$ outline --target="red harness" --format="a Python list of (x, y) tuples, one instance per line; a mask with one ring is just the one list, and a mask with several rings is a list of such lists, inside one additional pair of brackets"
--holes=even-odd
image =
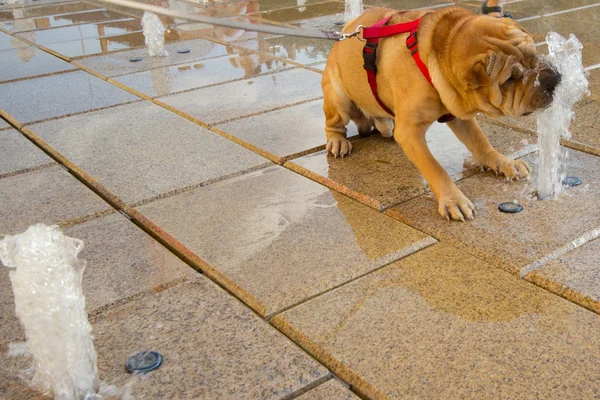
[[(392, 15), (380, 21), (369, 27), (364, 27), (362, 31), (363, 38), (367, 40), (363, 49), (364, 67), (367, 73), (368, 81), (374, 96), (380, 106), (389, 114), (394, 116), (393, 112), (383, 104), (377, 93), (376, 70), (376, 52), (380, 38), (408, 32), (410, 33), (406, 40), (406, 44), (411, 53), (418, 68), (429, 83), (434, 86), (427, 68), (421, 59), (418, 51), (417, 32), (421, 18), (410, 22), (387, 26), (384, 25), (395, 15)], [(438, 122), (444, 123), (453, 120), (455, 117), (451, 114), (446, 114), (438, 119)]]

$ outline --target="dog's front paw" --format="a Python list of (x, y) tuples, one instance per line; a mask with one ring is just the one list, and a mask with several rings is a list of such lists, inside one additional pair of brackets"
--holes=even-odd
[(350, 155), (352, 150), (352, 143), (345, 138), (341, 137), (335, 137), (328, 140), (326, 147), (326, 153), (331, 154), (336, 158), (339, 156), (343, 158), (343, 156)]
[(530, 173), (530, 168), (527, 163), (521, 160), (513, 160), (501, 154), (496, 152), (487, 159), (484, 165), (497, 173), (503, 174), (505, 176), (509, 179), (518, 181), (522, 179), (526, 179)]
[(457, 188), (456, 188), (449, 193), (449, 194), (441, 196), (438, 202), (439, 205), (438, 212), (449, 221), (454, 220), (458, 221), (473, 220), (475, 208), (471, 201)]

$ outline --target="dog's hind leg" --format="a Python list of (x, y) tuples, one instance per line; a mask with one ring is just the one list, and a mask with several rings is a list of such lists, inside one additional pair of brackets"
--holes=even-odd
[(382, 136), (388, 138), (393, 136), (393, 122), (391, 119), (375, 118), (374, 119), (374, 125), (376, 129), (380, 132)]
[(324, 103), (323, 108), (326, 119), (326, 124), (325, 128), (327, 143), (326, 148), (326, 152), (331, 154), (336, 158), (339, 156), (343, 157), (350, 154), (352, 149), (352, 145), (346, 138), (346, 127), (355, 111), (355, 105), (347, 96), (342, 88), (336, 80), (330, 77), (329, 68), (326, 68), (321, 82), (324, 95)]
[(351, 120), (357, 125), (359, 136), (362, 137), (367, 137), (372, 134), (373, 120), (367, 116), (354, 104), (352, 108)]

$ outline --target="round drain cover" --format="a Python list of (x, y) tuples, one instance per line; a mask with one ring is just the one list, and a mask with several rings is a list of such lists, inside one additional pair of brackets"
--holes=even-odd
[(133, 57), (128, 60), (131, 62), (139, 62), (143, 60), (143, 58), (141, 57)]
[(146, 373), (152, 371), (156, 369), (161, 365), (163, 360), (161, 355), (159, 353), (151, 351), (140, 351), (129, 358), (126, 363), (126, 368), (129, 372), (136, 373)]
[(499, 210), (506, 213), (517, 213), (523, 210), (523, 208), (520, 204), (512, 202), (503, 202), (505, 203), (501, 203), (498, 207)]
[(190, 49), (180, 49), (176, 51), (181, 54), (185, 54), (190, 53)]
[(579, 178), (572, 176), (568, 176), (562, 181), (563, 185), (568, 186), (577, 186), (581, 184), (581, 180)]

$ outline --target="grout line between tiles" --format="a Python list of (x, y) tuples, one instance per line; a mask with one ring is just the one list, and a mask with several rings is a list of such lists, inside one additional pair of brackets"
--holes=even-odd
[[(331, 373), (328, 373), (320, 378), (287, 395), (281, 397), (281, 400), (292, 400), (297, 398), (302, 395), (332, 379)], [(271, 325), (270, 325), (273, 329), (277, 329)]]
[(18, 127), (23, 128), (28, 127), (32, 125), (60, 119), (86, 114), (99, 111), (110, 109), (117, 107), (126, 105), (143, 101), (143, 99), (138, 99), (130, 101), (121, 103), (102, 107), (98, 108), (91, 109), (79, 112), (71, 113), (39, 120), (35, 120), (30, 122), (25, 122)]
[(76, 67), (72, 69), (64, 70), (52, 72), (44, 73), (37, 75), (23, 77), (4, 81), (0, 81), (0, 85), (3, 84), (13, 83), (23, 81), (30, 80), (38, 78), (53, 76), (76, 72), (78, 71)]
[(306, 298), (296, 303), (276, 311), (266, 316), (265, 319), (269, 321), (276, 316), (291, 309), (299, 306), (329, 293), (340, 288), (348, 285), (364, 277), (372, 274), (382, 269), (395, 262), (410, 256), (428, 247), (438, 243), (438, 240), (428, 235), (426, 237), (399, 250), (384, 256), (373, 262), (373, 265), (381, 264), (375, 268), (371, 269), (364, 273), (356, 276), (337, 285), (333, 286), (314, 295)]
[(585, 9), (587, 9), (600, 6), (600, 3), (594, 3), (596, 4), (592, 4), (573, 8), (559, 11), (545, 14), (541, 15), (544, 17), (548, 17), (566, 13), (568, 13)]
[(145, 199), (139, 200), (134, 202), (128, 203), (124, 211), (125, 213), (129, 209), (140, 207), (156, 201), (168, 198), (184, 193), (206, 186), (234, 178), (260, 170), (274, 165), (266, 159), (264, 163), (236, 172), (216, 178), (208, 180), (192, 185), (180, 188), (167, 192)]
[(2, 174), (0, 174), (0, 179), (7, 178), (27, 173), (36, 171), (50, 167), (58, 165), (58, 164), (54, 162), (50, 162), (50, 163), (43, 164), (32, 167), (26, 168), (20, 170)]
[(520, 277), (523, 278), (528, 274), (544, 266), (550, 262), (555, 260), (569, 252), (577, 248), (582, 246), (590, 241), (600, 237), (600, 227), (589, 231), (576, 238), (565, 245), (553, 251), (530, 264), (520, 269)]

